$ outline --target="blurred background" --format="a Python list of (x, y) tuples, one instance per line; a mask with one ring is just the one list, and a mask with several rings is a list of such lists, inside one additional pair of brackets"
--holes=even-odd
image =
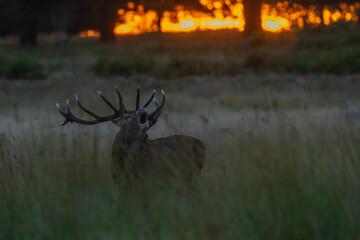
[(240, 31), (253, 32), (262, 30), (271, 32), (294, 31), (307, 30), (311, 28), (349, 23), (357, 24), (359, 16), (359, 3), (355, 1), (334, 1), (328, 0), (308, 1), (304, 0), (292, 1), (261, 1), (221, 0), (217, 1), (211, 0), (176, 0), (164, 1), (160, 0), (122, 1), (118, 0), (62, 1), (21, 0), (13, 1), (1, 0), (1, 14), (0, 37), (10, 37), (16, 35), (20, 36), (20, 44), (25, 45), (36, 45), (38, 34), (65, 40), (75, 36), (99, 38), (103, 41), (116, 41), (116, 36), (129, 35), (136, 35), (153, 32), (170, 33), (228, 29)]
[[(237, 0), (141, 0), (137, 1), (103, 0), (0, 0), (0, 239), (261, 239), (360, 239), (360, 199), (360, 2), (347, 0), (281, 1)], [(167, 101), (158, 122), (149, 132), (150, 139), (179, 133), (196, 136), (206, 144), (207, 156), (201, 178), (190, 186), (180, 182), (171, 186), (153, 179), (143, 185), (121, 189), (113, 183), (110, 173), (111, 145), (119, 129), (110, 122), (88, 127), (72, 124), (61, 127), (63, 119), (55, 107), (56, 102), (64, 107), (68, 98), (74, 114), (89, 118), (77, 106), (74, 97), (75, 92), (86, 107), (99, 114), (110, 114), (97, 94), (98, 89), (115, 104), (116, 100), (115, 85), (120, 89), (127, 109), (134, 108), (137, 85), (141, 87), (143, 103), (151, 94), (153, 89), (166, 91)]]
[(66, 79), (76, 76), (112, 77), (141, 75), (162, 78), (190, 76), (235, 76), (240, 74), (265, 72), (306, 74), (313, 73), (349, 74), (358, 73), (359, 69), (359, 3), (355, 1), (264, 1), (245, 1), (221, 0), (153, 1), (149, 0), (128, 2), (111, 0), (75, 1), (42, 1), (38, 0), (22, 1), (11, 1), (1, 0), (0, 5), (0, 39), (1, 43), (0, 70), (0, 77), (7, 80), (18, 79), (65, 79), (59, 75), (67, 74)]

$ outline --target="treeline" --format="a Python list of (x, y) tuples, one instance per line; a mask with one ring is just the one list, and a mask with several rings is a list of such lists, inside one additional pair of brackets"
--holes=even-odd
[(104, 41), (111, 41), (115, 40), (113, 30), (117, 17), (116, 11), (127, 4), (123, 1), (119, 0), (0, 0), (0, 37), (16, 34), (20, 34), (20, 42), (24, 45), (35, 45), (37, 33), (46, 33), (55, 32), (60, 35), (64, 34), (69, 35), (77, 34), (81, 31), (87, 29), (95, 29), (101, 32), (101, 39)]
[[(0, 37), (8, 35), (20, 35), (20, 43), (23, 45), (36, 45), (37, 41), (37, 32), (46, 33), (55, 32), (60, 35), (70, 35), (78, 34), (81, 30), (92, 29), (98, 30), (101, 34), (101, 41), (115, 41), (115, 36), (113, 31), (115, 24), (118, 20), (117, 10), (121, 8), (127, 9), (127, 1), (119, 0), (0, 0)], [(160, 20), (163, 15), (164, 11), (173, 10), (175, 5), (182, 5), (187, 9), (191, 9), (206, 12), (211, 12), (206, 8), (197, 0), (133, 0), (136, 5), (142, 4), (146, 10), (152, 9), (156, 11), (159, 18), (157, 23), (160, 30)], [(261, 31), (261, 2), (274, 3), (277, 1), (271, 0), (243, 0), (246, 24), (245, 29), (248, 34), (257, 31)], [(296, 3), (307, 5), (316, 5), (320, 13), (326, 4), (336, 6), (340, 2), (336, 0), (297, 0)], [(352, 3), (357, 2), (352, 0), (343, 0), (344, 3)], [(238, 0), (230, 0), (235, 4)], [(224, 12), (228, 5), (224, 4)]]
[[(261, 29), (261, 21), (260, 17), (261, 5), (263, 3), (275, 3), (279, 1), (273, 0), (243, 0), (245, 17), (246, 27), (245, 31), (249, 32), (260, 31)], [(339, 7), (339, 4), (342, 3), (352, 4), (360, 1), (358, 0), (320, 0), (286, 0), (287, 2), (292, 3), (297, 3), (307, 7), (311, 6), (309, 5), (315, 6), (321, 17), (321, 24), (324, 24), (323, 16), (321, 14), (326, 6), (331, 7)], [(360, 12), (358, 12), (359, 18), (360, 16)]]

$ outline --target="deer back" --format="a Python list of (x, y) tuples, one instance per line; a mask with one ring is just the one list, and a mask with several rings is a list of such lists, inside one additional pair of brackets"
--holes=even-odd
[(171, 178), (179, 180), (191, 180), (199, 176), (204, 164), (205, 152), (205, 146), (201, 141), (191, 136), (174, 135), (168, 137), (160, 138), (148, 141), (149, 152), (152, 157), (152, 172), (156, 174), (156, 176), (160, 176), (164, 178)]
[(112, 162), (111, 167), (113, 177), (117, 183), (126, 182), (131, 178), (140, 178), (149, 174), (153, 176), (184, 178), (190, 180), (199, 175), (204, 165), (205, 153), (205, 145), (198, 139), (190, 136), (176, 135), (151, 140), (147, 140), (144, 144), (139, 145), (125, 144), (122, 140), (121, 134), (119, 133), (114, 142), (112, 150)]

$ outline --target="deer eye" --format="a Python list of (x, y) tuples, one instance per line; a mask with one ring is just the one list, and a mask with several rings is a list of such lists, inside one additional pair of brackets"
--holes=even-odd
[(125, 120), (131, 119), (130, 118), (130, 116), (125, 116)]

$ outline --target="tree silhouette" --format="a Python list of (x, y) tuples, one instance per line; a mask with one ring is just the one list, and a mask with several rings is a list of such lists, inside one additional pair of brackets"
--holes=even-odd
[(100, 11), (100, 23), (99, 30), (101, 34), (101, 36), (100, 40), (103, 42), (111, 42), (115, 41), (116, 37), (114, 31), (115, 25), (117, 18), (117, 11), (121, 6), (121, 2), (118, 0), (102, 0), (99, 11)]
[(262, 30), (261, 19), (261, 5), (262, 1), (260, 0), (244, 0), (243, 2), (244, 6), (245, 24), (245, 32), (247, 33), (251, 33), (258, 32)]
[(175, 6), (180, 5), (184, 6), (185, 9), (189, 9), (197, 11), (210, 12), (209, 10), (202, 5), (201, 4), (198, 0), (141, 0), (137, 1), (138, 4), (142, 4), (145, 8), (147, 10), (153, 10), (157, 12), (158, 19), (157, 21), (157, 25), (160, 32), (161, 32), (161, 20), (165, 11), (173, 11), (175, 7)]
[(23, 46), (35, 46), (37, 43), (37, 11), (38, 5), (36, 0), (21, 0), (19, 1), (20, 23), (20, 44)]

